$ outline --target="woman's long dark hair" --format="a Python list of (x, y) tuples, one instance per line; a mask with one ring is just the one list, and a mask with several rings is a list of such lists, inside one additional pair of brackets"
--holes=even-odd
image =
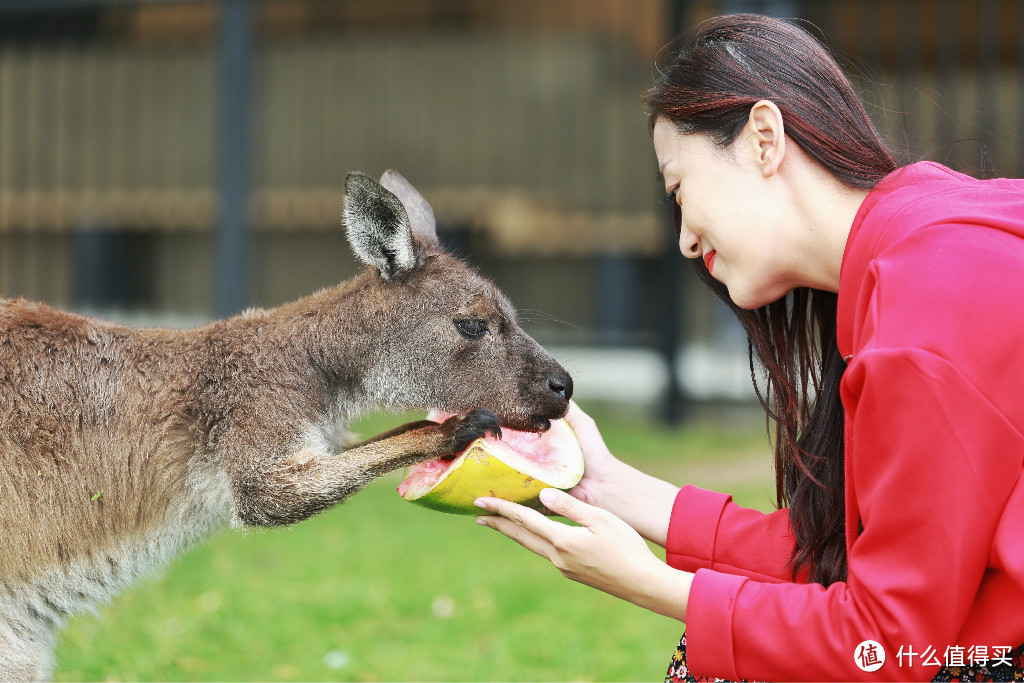
[[(787, 21), (753, 14), (719, 16), (700, 25), (644, 97), (652, 127), (662, 117), (673, 123), (682, 134), (705, 134), (722, 147), (732, 144), (746, 124), (752, 105), (761, 100), (772, 100), (782, 112), (786, 135), (846, 186), (869, 189), (898, 166), (894, 156), (873, 124), (849, 80), (827, 49), (805, 30)], [(836, 343), (837, 294), (800, 287), (777, 301), (754, 310), (741, 309), (731, 302), (726, 286), (711, 277), (702, 259), (691, 259), (698, 276), (734, 311), (748, 335), (751, 372), (759, 399), (774, 430), (777, 505), (788, 508), (796, 543), (792, 561), (793, 576), (806, 567), (810, 580), (826, 585), (846, 579), (844, 463), (844, 412), (838, 391), (845, 364)], [(756, 381), (755, 358), (766, 376), (763, 390)]]

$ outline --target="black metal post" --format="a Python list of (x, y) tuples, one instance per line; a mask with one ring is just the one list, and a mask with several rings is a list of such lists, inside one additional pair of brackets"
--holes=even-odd
[(635, 329), (635, 315), (639, 293), (640, 269), (636, 255), (604, 252), (594, 256), (596, 275), (594, 286), (596, 294), (595, 299), (596, 306), (595, 321), (601, 343), (612, 345), (628, 343)]
[[(1017, 125), (1018, 132), (1024, 126), (1021, 117), (1024, 117), (1024, 81), (1024, 46), (1024, 11), (1020, 11), (1018, 34), (1018, 69), (1017, 86), (1018, 90)], [(1018, 134), (1016, 138), (1017, 142), (1017, 156), (1015, 168), (1011, 169), (1012, 177), (1024, 177), (1024, 137)]]
[(960, 86), (961, 79), (958, 66), (960, 62), (961, 8), (959, 0), (940, 0), (938, 10), (937, 73), (944, 105), (940, 107), (939, 140), (943, 154), (939, 161), (949, 166), (957, 167), (958, 156), (956, 147), (959, 141), (958, 119), (956, 110), (960, 102)]
[(678, 424), (688, 417), (690, 410), (689, 401), (679, 380), (680, 349), (685, 340), (685, 332), (683, 322), (683, 310), (687, 305), (685, 293), (693, 287), (688, 280), (693, 277), (678, 250), (678, 244), (673, 240), (667, 238), (661, 263), (661, 289), (662, 313), (660, 321), (659, 340), (659, 351), (663, 358), (668, 372), (666, 391), (660, 413), (661, 420), (669, 424)]
[(899, 82), (901, 131), (907, 143), (907, 148), (913, 148), (912, 142), (916, 139), (914, 134), (920, 130), (921, 110), (922, 99), (920, 95), (921, 77), (921, 52), (920, 9), (916, 3), (903, 2), (898, 5), (899, 38), (897, 48), (897, 73)]
[(220, 62), (218, 147), (219, 151), (220, 213), (217, 235), (217, 312), (221, 317), (237, 313), (248, 304), (248, 271), (249, 249), (248, 211), (249, 187), (249, 88), (251, 61), (250, 0), (223, 0), (220, 33)]
[[(680, 382), (678, 370), (680, 350), (684, 341), (683, 310), (686, 303), (686, 290), (690, 288), (689, 278), (693, 276), (688, 271), (667, 223), (666, 217), (665, 237), (660, 269), (662, 311), (658, 333), (658, 350), (664, 360), (668, 373), (666, 390), (659, 416), (666, 424), (677, 424), (685, 420), (691, 410)], [(687, 11), (690, 4), (688, 0), (676, 0), (670, 3), (670, 13), (668, 25), (672, 34), (669, 39), (674, 40), (688, 27)]]
[(994, 0), (983, 0), (979, 3), (978, 16), (978, 110), (977, 136), (979, 143), (979, 154), (978, 171), (979, 177), (990, 178), (998, 175), (995, 148), (998, 144), (996, 137), (998, 89), (997, 81), (999, 65), (998, 49), (1000, 27), (999, 4)]

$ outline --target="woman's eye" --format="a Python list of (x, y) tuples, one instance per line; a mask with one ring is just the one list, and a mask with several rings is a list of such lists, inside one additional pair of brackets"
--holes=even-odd
[(663, 199), (662, 202), (667, 212), (669, 222), (675, 234), (677, 240), (681, 237), (681, 221), (682, 223), (681, 208), (677, 200), (678, 185), (671, 189)]
[(490, 332), (485, 321), (477, 318), (470, 318), (466, 319), (456, 319), (454, 322), (459, 332), (464, 336), (471, 338), (479, 337)]

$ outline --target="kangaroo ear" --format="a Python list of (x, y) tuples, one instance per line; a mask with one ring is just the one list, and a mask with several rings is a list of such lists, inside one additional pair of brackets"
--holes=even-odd
[(416, 263), (409, 217), (400, 200), (393, 194), (364, 173), (352, 172), (347, 175), (345, 186), (346, 192), (343, 220), (349, 242), (357, 257), (365, 263), (377, 268), (387, 281), (399, 277), (414, 267)]
[(381, 185), (396, 195), (404, 206), (409, 217), (412, 234), (416, 240), (427, 246), (434, 247), (440, 247), (436, 231), (436, 220), (430, 204), (406, 179), (397, 172), (389, 169), (381, 177)]

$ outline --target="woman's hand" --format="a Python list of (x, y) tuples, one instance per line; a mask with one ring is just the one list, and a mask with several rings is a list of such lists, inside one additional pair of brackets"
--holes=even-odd
[(570, 493), (574, 497), (588, 504), (601, 506), (601, 493), (606, 484), (615, 480), (614, 471), (618, 468), (622, 467), (622, 463), (613, 456), (607, 447), (593, 419), (581, 410), (574, 401), (570, 401), (570, 406), (565, 419), (573, 430), (580, 444), (584, 458), (584, 475)]
[(541, 501), (553, 512), (580, 524), (574, 527), (556, 521), (533, 509), (496, 498), (482, 498), (475, 501), (479, 507), (496, 514), (478, 517), (478, 523), (497, 530), (533, 552), (549, 560), (566, 577), (664, 615), (684, 620), (687, 600), (692, 574), (671, 569), (654, 555), (642, 537), (629, 525), (608, 511), (589, 505), (556, 489), (546, 489), (541, 492)]
[(623, 521), (645, 538), (664, 547), (670, 518), (678, 487), (646, 474), (619, 460), (610, 453), (593, 419), (581, 410), (574, 402), (570, 401), (570, 407), (565, 419), (575, 432), (584, 455), (585, 467), (583, 478), (568, 494), (587, 504), (604, 509)]

